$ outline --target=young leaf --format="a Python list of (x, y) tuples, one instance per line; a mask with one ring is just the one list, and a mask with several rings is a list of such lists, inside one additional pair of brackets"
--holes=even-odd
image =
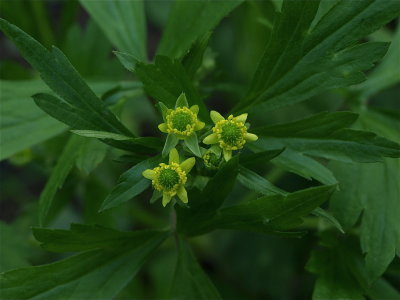
[(110, 0), (100, 1), (80, 0), (81, 3), (103, 31), (114, 46), (120, 51), (130, 53), (139, 60), (145, 61), (147, 56), (146, 51), (146, 24), (144, 6), (144, 1), (140, 0), (132, 1), (116, 1)]
[(212, 300), (222, 299), (217, 290), (211, 281), (207, 276), (198, 263), (190, 248), (189, 244), (184, 239), (179, 239), (178, 247), (179, 247), (178, 257), (176, 265), (175, 272), (169, 296), (171, 299), (182, 300), (198, 299), (199, 300), (207, 300), (214, 299)]
[(48, 217), (48, 213), (52, 205), (55, 195), (57, 191), (63, 184), (67, 176), (71, 170), (74, 165), (79, 152), (77, 151), (84, 141), (82, 137), (75, 136), (71, 136), (68, 141), (65, 147), (58, 160), (56, 165), (52, 171), (51, 175), (47, 182), (45, 187), (40, 196), (39, 203), (39, 225), (42, 226), (46, 224)]
[(132, 134), (125, 126), (121, 124), (115, 116), (95, 94), (83, 80), (64, 55), (60, 50), (54, 47), (49, 51), (34, 39), (14, 25), (0, 18), (0, 28), (10, 39), (14, 41), (21, 53), (35, 69), (39, 71), (44, 82), (70, 106), (88, 113), (98, 124), (102, 124), (101, 130), (111, 132), (123, 134), (131, 136)]
[(167, 25), (164, 32), (158, 49), (157, 54), (165, 55), (174, 58), (179, 58), (187, 52), (195, 41), (199, 39), (214, 28), (220, 21), (226, 15), (240, 4), (242, 3), (242, 0), (223, 1), (216, 2), (207, 0), (208, 1), (193, 1), (189, 2), (183, 1), (175, 1), (169, 16)]
[(164, 103), (167, 107), (171, 108), (175, 106), (176, 101), (181, 94), (185, 93), (187, 99), (190, 105), (199, 105), (199, 114), (203, 121), (208, 120), (209, 118), (206, 107), (199, 93), (192, 83), (190, 78), (179, 60), (172, 60), (167, 57), (158, 55), (155, 60), (155, 64), (148, 64), (140, 63), (136, 64), (135, 73), (143, 83), (145, 91), (153, 98)]
[(192, 79), (196, 73), (201, 66), (203, 62), (203, 57), (208, 45), (211, 34), (211, 32), (210, 32), (195, 42), (190, 49), (190, 51), (185, 56), (182, 60), (182, 62), (188, 74)]
[(174, 134), (168, 134), (167, 137), (164, 147), (162, 151), (162, 157), (166, 157), (168, 156), (170, 151), (178, 144), (179, 140)]
[(104, 201), (101, 207), (100, 211), (101, 211), (115, 207), (123, 203), (128, 201), (134, 197), (141, 193), (152, 184), (150, 183), (152, 182), (143, 177), (142, 172), (147, 169), (151, 169), (161, 162), (161, 158), (158, 156), (145, 160), (136, 165), (121, 175), (118, 182), (117, 186), (115, 187)]
[(196, 133), (193, 133), (191, 136), (187, 137), (184, 141), (185, 144), (189, 149), (192, 153), (198, 157), (201, 157), (201, 154), (199, 146), (198, 138)]
[[(62, 298), (79, 299), (113, 299), (116, 295), (135, 275), (142, 265), (166, 237), (165, 233), (147, 231), (147, 233), (137, 232), (128, 237), (121, 238), (117, 244), (121, 247), (115, 248), (109, 248), (110, 244), (106, 240), (101, 243), (101, 239), (95, 244), (97, 247), (57, 262), (46, 265), (18, 269), (0, 274), (0, 284), (2, 288), (2, 299), (7, 300), (32, 299), (58, 299)], [(140, 243), (136, 243), (136, 235), (139, 236)], [(78, 238), (75, 242), (79, 241), (78, 246), (82, 242)], [(87, 234), (83, 240), (90, 238)]]
[[(361, 71), (367, 70), (386, 53), (389, 44), (383, 43), (368, 43), (353, 45), (358, 41), (381, 26), (399, 15), (400, 9), (400, 3), (395, 0), (384, 1), (372, 0), (356, 2), (340, 1), (330, 9), (311, 30), (310, 26), (318, 7), (318, 1), (301, 2), (288, 0), (283, 3), (281, 16), (275, 21), (272, 37), (266, 49), (255, 74), (251, 88), (246, 99), (237, 106), (235, 111), (246, 111), (255, 104), (262, 104), (265, 109), (273, 109), (305, 100), (328, 89), (343, 87), (362, 82), (366, 78)], [(295, 19), (297, 24), (292, 24)]]

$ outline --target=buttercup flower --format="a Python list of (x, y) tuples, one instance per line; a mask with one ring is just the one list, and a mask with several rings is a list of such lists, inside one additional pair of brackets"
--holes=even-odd
[(188, 199), (187, 192), (184, 186), (187, 180), (187, 175), (195, 164), (195, 158), (193, 157), (187, 159), (180, 164), (179, 153), (174, 147), (169, 154), (169, 164), (162, 163), (157, 167), (153, 169), (149, 169), (145, 170), (142, 174), (145, 178), (152, 180), (152, 184), (154, 188), (163, 194), (162, 204), (165, 207), (176, 194), (183, 203), (188, 203)]
[(158, 125), (159, 131), (170, 134), (173, 134), (180, 139), (185, 139), (191, 136), (196, 131), (203, 129), (205, 125), (205, 123), (198, 120), (197, 116), (199, 109), (198, 105), (194, 105), (189, 108), (187, 102), (185, 94), (182, 93), (180, 97), (178, 98), (175, 109), (167, 109), (165, 113), (165, 122)]
[(211, 111), (210, 116), (215, 125), (212, 129), (213, 133), (207, 136), (203, 141), (203, 143), (208, 144), (218, 144), (223, 151), (224, 158), (227, 162), (231, 159), (233, 150), (237, 150), (242, 149), (245, 143), (251, 141), (255, 141), (259, 138), (254, 134), (247, 132), (247, 127), (245, 126), (245, 122), (248, 114), (242, 114), (236, 117), (231, 115), (226, 119), (220, 115), (217, 111)]

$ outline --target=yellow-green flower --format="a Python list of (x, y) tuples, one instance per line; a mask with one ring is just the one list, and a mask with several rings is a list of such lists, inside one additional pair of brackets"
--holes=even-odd
[(245, 124), (248, 114), (242, 114), (236, 117), (231, 115), (226, 119), (220, 115), (217, 111), (211, 111), (210, 116), (215, 125), (212, 129), (213, 133), (207, 136), (203, 141), (203, 143), (208, 144), (218, 144), (221, 149), (223, 150), (223, 154), (226, 161), (230, 160), (232, 156), (232, 151), (242, 149), (245, 143), (251, 141), (255, 141), (259, 138), (254, 134), (248, 133)]
[(193, 157), (187, 159), (180, 164), (179, 152), (174, 148), (169, 152), (169, 164), (162, 163), (157, 167), (153, 169), (149, 169), (145, 170), (142, 174), (145, 178), (152, 180), (152, 184), (154, 188), (163, 194), (162, 204), (165, 207), (176, 194), (183, 203), (188, 203), (188, 199), (187, 192), (184, 186), (187, 180), (187, 175), (195, 164), (195, 158)]
[(199, 111), (199, 105), (194, 105), (189, 108), (186, 99), (185, 94), (181, 94), (177, 101), (175, 109), (167, 109), (164, 118), (165, 122), (160, 124), (158, 127), (161, 132), (170, 134), (174, 134), (177, 138), (181, 139), (185, 139), (193, 135), (195, 131), (202, 130), (206, 123), (199, 121), (197, 116)]

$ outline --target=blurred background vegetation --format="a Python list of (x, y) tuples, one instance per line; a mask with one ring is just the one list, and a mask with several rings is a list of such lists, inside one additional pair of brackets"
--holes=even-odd
[[(78, 1), (1, 0), (0, 16), (15, 24), (48, 47), (54, 44), (62, 50), (86, 80), (96, 86), (96, 92), (103, 95), (102, 100), (114, 103), (114, 110), (121, 112), (121, 120), (139, 136), (160, 135), (155, 126), (160, 120), (151, 100), (147, 98), (135, 82), (134, 76), (123, 68), (112, 53), (112, 46)], [(310, 299), (315, 277), (303, 270), (312, 249), (318, 245), (317, 230), (319, 225), (312, 218), (303, 225), (313, 229), (304, 239), (289, 239), (255, 234), (220, 231), (194, 239), (193, 243), (200, 262), (225, 299)], [(31, 235), (31, 226), (37, 225), (37, 205), (40, 194), (69, 136), (64, 126), (56, 121), (48, 139), (25, 149), (0, 162), (1, 174), (1, 198), (0, 207), (1, 241), (0, 272), (14, 268), (51, 262), (63, 256), (43, 251)], [(68, 177), (63, 187), (56, 195), (56, 206), (52, 208), (55, 216), (48, 225), (55, 228), (68, 228), (71, 222), (105, 225), (125, 230), (164, 226), (169, 222), (169, 211), (158, 205), (149, 205), (150, 191), (115, 209), (98, 214), (98, 208), (117, 181), (119, 175), (133, 165), (134, 161), (120, 159), (121, 153), (95, 141), (82, 151), (82, 160)], [(244, 94), (270, 34), (277, 3), (268, 1), (246, 1), (217, 27), (207, 50), (199, 77), (201, 83), (200, 87), (210, 109), (216, 109), (224, 113)], [(1, 34), (0, 38), (1, 56), (0, 68), (1, 84), (1, 101), (15, 99), (22, 101), (17, 110), (39, 110), (30, 98), (32, 94), (48, 90), (37, 74), (21, 57), (13, 44)], [(176, 257), (175, 247), (166, 243), (116, 299), (162, 299), (170, 285)], [(323, 94), (304, 103), (271, 113), (253, 112), (251, 120), (253, 126), (291, 121), (322, 111), (345, 110), (353, 107), (352, 88)], [(167, 19), (171, 1), (146, 1), (149, 58), (153, 56)], [(263, 170), (269, 180), (287, 191), (293, 191), (318, 184), (268, 164)], [(375, 96), (369, 103), (384, 108), (399, 108), (400, 86), (395, 86)], [(391, 41), (396, 27), (396, 21), (368, 37), (372, 40)], [(400, 278), (395, 274), (400, 268), (400, 262), (397, 257), (389, 269), (388, 278), (395, 286), (400, 284)], [(256, 196), (237, 184), (229, 202), (235, 202), (238, 198)], [(89, 156), (92, 160), (88, 167), (84, 162)], [(15, 85), (19, 87), (18, 94), (14, 90)], [(6, 118), (4, 109), (0, 118)], [(120, 92), (113, 92), (118, 85)], [(26, 134), (29, 139), (29, 129)]]

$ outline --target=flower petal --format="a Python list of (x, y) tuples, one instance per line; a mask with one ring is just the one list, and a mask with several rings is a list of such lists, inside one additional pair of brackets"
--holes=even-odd
[(180, 165), (181, 168), (184, 172), (189, 173), (191, 169), (192, 169), (195, 164), (196, 161), (194, 157), (190, 157), (192, 158), (189, 158), (182, 162)]
[(146, 169), (146, 170), (142, 172), (142, 175), (146, 178), (152, 180), (155, 178), (155, 171), (154, 171), (151, 169)]
[(235, 119), (240, 122), (245, 123), (248, 115), (249, 114), (246, 113), (242, 114), (236, 117)]
[(218, 142), (218, 135), (215, 133), (208, 135), (205, 139), (204, 137), (203, 143), (206, 144), (214, 144)]
[(197, 121), (194, 130), (195, 128), (195, 131), (203, 129), (205, 127), (205, 123), (200, 121)]
[(187, 192), (184, 186), (182, 186), (178, 189), (177, 194), (177, 195), (182, 202), (184, 203), (188, 203), (188, 199)]
[(167, 133), (167, 125), (166, 123), (162, 123), (158, 125), (159, 130), (164, 133)]
[(225, 150), (224, 148), (223, 153), (225, 161), (229, 161), (232, 157), (232, 151), (230, 150)]
[(213, 110), (210, 112), (210, 116), (212, 120), (215, 124), (220, 121), (223, 120), (224, 120), (224, 118), (221, 114), (216, 111)]
[(198, 105), (194, 105), (190, 107), (190, 109), (193, 113), (197, 115), (199, 111), (199, 106)]
[(173, 148), (169, 153), (169, 164), (174, 163), (180, 164), (179, 163), (179, 154), (177, 150), (175, 149), (177, 148)]
[(171, 200), (172, 197), (166, 193), (163, 193), (162, 205), (165, 207)]
[(247, 141), (254, 141), (258, 140), (258, 136), (254, 134), (250, 133), (246, 133), (244, 136), (244, 139)]

